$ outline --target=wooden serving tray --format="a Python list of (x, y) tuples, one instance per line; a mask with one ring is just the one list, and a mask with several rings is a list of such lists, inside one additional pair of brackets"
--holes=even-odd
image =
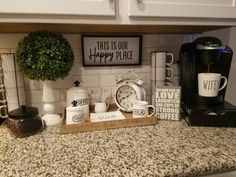
[[(126, 113), (122, 112), (122, 113), (126, 118), (127, 119), (117, 120), (108, 121), (96, 122), (92, 122), (90, 121), (90, 117), (86, 119), (84, 123), (80, 123), (76, 124), (66, 125), (65, 122), (66, 117), (65, 116), (66, 114), (63, 115), (64, 119), (63, 122), (60, 127), (60, 133), (64, 133), (62, 134), (69, 133), (83, 132), (90, 131), (94, 131), (108, 129), (120, 128), (131, 127), (149, 125), (153, 125), (157, 124), (158, 121), (156, 116), (140, 118), (132, 118), (132, 113)], [(113, 111), (117, 110), (117, 107), (114, 105), (110, 105), (110, 107), (109, 111)], [(93, 107), (92, 109), (89, 110), (93, 110)]]

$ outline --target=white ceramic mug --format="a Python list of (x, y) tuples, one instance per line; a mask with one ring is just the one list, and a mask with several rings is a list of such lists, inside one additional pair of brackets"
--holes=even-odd
[[(132, 111), (132, 117), (135, 118), (150, 117), (154, 115), (155, 113), (155, 109), (153, 105), (148, 105), (148, 102), (144, 101), (134, 101)], [(153, 113), (149, 114), (149, 108), (153, 109), (152, 110), (152, 112)]]
[(107, 111), (109, 107), (109, 102), (105, 103), (107, 102), (96, 102), (95, 105), (94, 109), (95, 113), (107, 112)]
[[(221, 74), (217, 73), (199, 73), (198, 76), (198, 88), (199, 94), (200, 96), (209, 97), (215, 97), (217, 96), (219, 91), (226, 87), (227, 83), (227, 78), (225, 76), (221, 76)], [(224, 81), (223, 85), (220, 88), (220, 84), (222, 78)]]
[(166, 65), (168, 66), (172, 64), (173, 64), (174, 58), (174, 57), (173, 53), (165, 51), (160, 51), (152, 53), (152, 57), (151, 55), (152, 61), (151, 60), (152, 66), (166, 66)]
[(172, 68), (163, 66), (162, 67), (150, 68), (153, 70), (151, 71), (152, 73), (151, 79), (154, 80), (159, 81), (163, 81), (167, 79), (169, 80), (170, 79), (173, 77), (173, 72)]

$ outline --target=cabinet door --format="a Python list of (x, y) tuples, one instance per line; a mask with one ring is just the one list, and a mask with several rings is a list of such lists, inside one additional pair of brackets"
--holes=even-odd
[(40, 14), (45, 15), (43, 14), (50, 15), (89, 15), (110, 16), (115, 16), (115, 0), (0, 0), (0, 14)]
[(187, 17), (194, 18), (236, 18), (236, 11), (235, 0), (129, 0), (129, 16), (132, 17), (180, 17), (189, 18)]

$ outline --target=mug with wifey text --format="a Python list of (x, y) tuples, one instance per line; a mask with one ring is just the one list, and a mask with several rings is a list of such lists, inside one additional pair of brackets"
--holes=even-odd
[[(198, 76), (198, 91), (200, 96), (209, 97), (214, 97), (218, 96), (218, 92), (226, 87), (227, 83), (227, 78), (225, 76), (221, 76), (221, 74), (217, 73), (199, 73)], [(224, 82), (220, 88), (221, 78), (222, 80), (223, 78)]]

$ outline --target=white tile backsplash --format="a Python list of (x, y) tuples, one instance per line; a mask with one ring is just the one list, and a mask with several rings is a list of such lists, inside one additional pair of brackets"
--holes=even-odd
[(82, 86), (85, 87), (99, 87), (99, 75), (81, 75), (80, 79), (79, 79), (81, 83)]
[(7, 48), (12, 49), (16, 48), (18, 43), (25, 35), (26, 34), (0, 34), (0, 48)]
[(64, 36), (68, 41), (71, 47), (74, 48), (81, 48), (81, 36), (77, 34), (63, 34), (63, 38)]
[[(150, 74), (151, 70), (150, 63), (150, 52), (158, 50), (165, 50), (174, 53), (177, 59), (180, 47), (183, 42), (187, 42), (191, 41), (194, 37), (194, 35), (165, 34), (153, 34), (143, 35), (142, 52), (142, 66), (117, 66), (95, 67), (83, 67), (82, 62), (81, 39), (81, 34), (62, 34), (69, 42), (74, 52), (75, 60), (72, 68), (68, 76), (62, 80), (61, 78), (54, 82), (54, 88), (56, 99), (55, 103), (57, 112), (62, 113), (64, 108), (66, 105), (66, 93), (67, 89), (73, 87), (73, 82), (78, 79), (81, 83), (81, 86), (87, 88), (90, 95), (90, 103), (94, 103), (95, 99), (96, 98), (92, 99), (91, 95), (97, 93), (101, 88), (105, 88), (109, 90), (110, 97), (112, 97), (114, 93), (115, 87), (115, 83), (116, 79), (123, 77), (124, 78), (131, 77), (131, 74), (128, 72), (134, 72), (140, 76), (140, 78), (144, 80), (144, 86), (146, 89), (148, 101), (150, 101), (151, 90), (150, 85)], [(44, 111), (43, 110), (42, 95), (42, 81), (37, 81), (31, 80), (26, 77), (24, 77), (25, 86), (27, 102), (30, 105), (38, 107), (40, 112)], [(26, 34), (0, 34), (0, 53), (11, 52), (16, 50), (17, 44)], [(111, 103), (115, 102), (111, 99)]]
[(83, 64), (82, 63), (82, 57), (81, 48), (73, 48), (74, 56), (74, 62), (79, 63)]
[(183, 42), (183, 36), (185, 35), (173, 34), (165, 34), (163, 35), (159, 35), (158, 43), (158, 47), (176, 46), (180, 46)]
[(149, 35), (144, 35), (143, 38), (143, 47), (157, 47), (158, 45), (159, 35), (157, 34), (149, 34), (151, 35), (147, 34)]
[(69, 71), (69, 75), (75, 76), (78, 75), (84, 75), (85, 73), (85, 68), (83, 68), (81, 63), (75, 62), (74, 62), (70, 72)]
[(100, 75), (100, 87), (104, 87), (111, 86), (111, 87), (116, 85), (116, 76), (113, 74), (107, 74), (105, 75)]
[(137, 66), (134, 68), (134, 72), (137, 73), (145, 73), (150, 72), (151, 66), (149, 65), (144, 65), (144, 64), (141, 66)]
[(11, 49), (9, 48), (0, 48), (0, 53), (10, 53), (11, 51)]
[(53, 82), (53, 87), (56, 89), (62, 89), (60, 88), (64, 89), (73, 87), (74, 86), (73, 82), (74, 84), (73, 77), (69, 76), (68, 76), (63, 79), (57, 79), (57, 80)]
[(84, 67), (85, 74), (107, 74), (111, 73), (111, 67), (109, 66), (105, 67)]

